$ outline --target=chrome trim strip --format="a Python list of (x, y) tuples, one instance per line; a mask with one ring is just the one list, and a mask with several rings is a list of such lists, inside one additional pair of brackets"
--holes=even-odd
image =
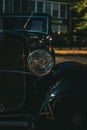
[(28, 126), (27, 121), (0, 121), (0, 126), (26, 126), (27, 127)]

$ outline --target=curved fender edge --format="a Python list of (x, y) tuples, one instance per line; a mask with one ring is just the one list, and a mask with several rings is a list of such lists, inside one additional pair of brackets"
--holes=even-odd
[[(54, 100), (63, 95), (69, 94), (71, 96), (81, 96), (81, 92), (79, 90), (79, 85), (82, 85), (77, 83), (79, 82), (74, 81), (79, 79), (74, 78), (73, 78), (75, 74), (78, 74), (80, 78), (79, 72), (81, 71), (80, 75), (81, 74), (85, 72), (83, 71), (87, 72), (87, 67), (83, 67), (85, 66), (81, 64), (76, 62), (64, 62), (62, 63), (61, 63), (57, 65), (56, 66), (54, 69), (54, 73), (52, 77), (52, 82), (54, 83), (49, 86), (51, 86), (49, 91), (46, 97), (41, 106), (40, 111), (41, 113), (43, 110), (47, 105), (50, 101)], [(78, 78), (77, 75), (75, 76)]]

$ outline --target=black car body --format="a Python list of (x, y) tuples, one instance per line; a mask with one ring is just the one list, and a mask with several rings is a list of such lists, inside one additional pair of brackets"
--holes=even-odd
[[(62, 130), (62, 125), (59, 124), (63, 123), (63, 125), (67, 130), (67, 124), (68, 120), (73, 118), (74, 114), (72, 114), (72, 107), (74, 111), (75, 105), (79, 106), (83, 101), (86, 108), (86, 104), (87, 82), (87, 66), (79, 63), (71, 62), (64, 62), (59, 64), (55, 64), (55, 58), (54, 51), (52, 47), (52, 42), (51, 19), (49, 15), (43, 14), (33, 14), (33, 13), (29, 15), (23, 14), (17, 14), (1, 15), (0, 18), (0, 124), (1, 128), (7, 127), (7, 126), (16, 128), (18, 126), (23, 127), (23, 125), (27, 129), (39, 129), (40, 124), (38, 125), (37, 121), (40, 122), (40, 116), (45, 115), (47, 118), (49, 113), (56, 124), (55, 125)], [(80, 113), (85, 113), (87, 109), (81, 109)], [(62, 113), (69, 117), (67, 121)], [(76, 108), (73, 113), (77, 113)], [(62, 109), (65, 107), (66, 105), (66, 109)], [(57, 121), (58, 118), (58, 123)], [(70, 129), (71, 125), (69, 128)]]

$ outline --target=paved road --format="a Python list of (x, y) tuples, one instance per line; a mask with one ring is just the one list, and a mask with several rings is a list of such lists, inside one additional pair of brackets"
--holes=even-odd
[(70, 56), (65, 56), (67, 55), (63, 56), (56, 56), (56, 63), (59, 63), (65, 61), (72, 61), (79, 62), (85, 64), (87, 64), (87, 55), (78, 56), (80, 55), (74, 56), (76, 55)]
[(73, 49), (65, 48), (67, 49), (63, 48), (61, 49), (57, 48), (54, 48), (55, 55), (56, 54), (63, 54), (76, 55), (78, 54), (83, 55), (83, 54), (87, 55), (87, 48), (77, 49), (79, 48), (71, 48)]

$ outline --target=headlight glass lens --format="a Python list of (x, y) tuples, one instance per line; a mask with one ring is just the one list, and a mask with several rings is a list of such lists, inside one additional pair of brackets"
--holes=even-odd
[(36, 75), (39, 76), (44, 76), (48, 74), (52, 69), (54, 64), (54, 60), (50, 53), (48, 51), (40, 49), (36, 50), (34, 50), (34, 51), (30, 53), (27, 59), (28, 66), (31, 72)]

